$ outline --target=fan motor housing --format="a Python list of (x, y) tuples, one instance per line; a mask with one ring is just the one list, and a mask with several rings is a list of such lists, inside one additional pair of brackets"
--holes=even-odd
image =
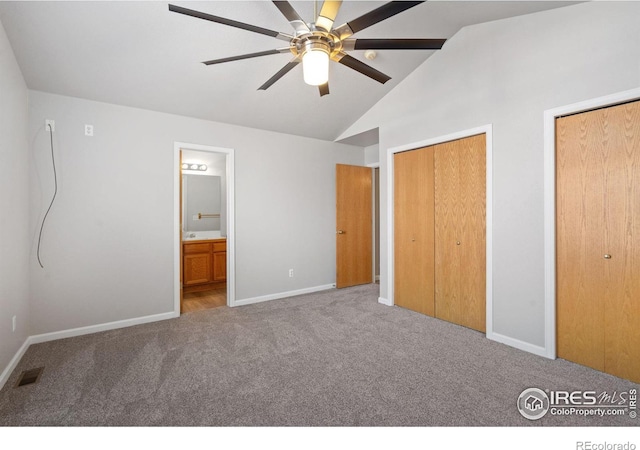
[(325, 32), (315, 31), (314, 32), (300, 36), (292, 40), (290, 48), (292, 53), (297, 56), (302, 56), (307, 52), (313, 50), (320, 50), (325, 52), (332, 57), (341, 51), (342, 45), (338, 37)]

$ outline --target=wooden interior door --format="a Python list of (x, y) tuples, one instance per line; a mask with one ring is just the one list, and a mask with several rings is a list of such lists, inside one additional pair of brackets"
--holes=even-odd
[(556, 192), (557, 356), (640, 383), (640, 259), (640, 100), (632, 103), (596, 110), (556, 119)]
[(394, 304), (412, 310), (434, 317), (434, 218), (433, 147), (428, 147), (394, 154)]
[(435, 237), (435, 317), (484, 332), (486, 327), (486, 136), (482, 134), (440, 144), (434, 146)]
[(336, 287), (341, 288), (373, 282), (372, 229), (372, 169), (366, 167), (337, 164), (336, 169)]

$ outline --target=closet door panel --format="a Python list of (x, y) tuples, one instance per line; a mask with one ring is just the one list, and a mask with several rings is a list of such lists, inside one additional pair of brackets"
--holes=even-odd
[(483, 134), (437, 145), (435, 149), (435, 195), (436, 251), (436, 317), (483, 332), (486, 328), (486, 255), (485, 223), (486, 197), (486, 140)]
[(605, 343), (604, 365), (606, 372), (640, 383), (640, 101), (605, 109), (601, 112), (604, 135), (598, 141), (602, 147), (604, 167), (608, 175), (605, 185), (604, 210), (605, 214), (604, 245), (611, 258), (605, 261), (605, 274), (604, 278), (607, 282), (604, 311)]
[(556, 120), (557, 250), (557, 334), (558, 356), (636, 382), (640, 382), (640, 275), (640, 190), (638, 180), (640, 176), (640, 101), (573, 115)]
[(434, 209), (433, 178), (433, 149), (429, 147), (425, 148), (394, 154), (394, 264), (395, 269), (394, 284), (394, 304), (403, 307), (434, 317)]
[(436, 317), (449, 322), (460, 323), (465, 312), (460, 298), (461, 290), (460, 247), (457, 243), (460, 238), (460, 196), (459, 189), (460, 183), (459, 174), (460, 155), (455, 141), (436, 145), (434, 155), (435, 203), (435, 253)]
[(460, 220), (459, 224), (460, 232), (459, 244), (461, 280), (460, 298), (466, 310), (460, 324), (483, 332), (486, 331), (486, 225), (485, 217), (486, 207), (486, 140), (484, 134), (464, 139), (459, 142), (460, 166)]
[(602, 152), (589, 149), (589, 136), (595, 134), (602, 135), (602, 124), (599, 116), (581, 114), (556, 119), (556, 164), (557, 168), (556, 189), (557, 315), (557, 353), (559, 357), (603, 371), (604, 367), (604, 315), (606, 287), (608, 283), (604, 278), (607, 260), (603, 258), (607, 251), (603, 244), (605, 226), (604, 217), (605, 182), (607, 178)]

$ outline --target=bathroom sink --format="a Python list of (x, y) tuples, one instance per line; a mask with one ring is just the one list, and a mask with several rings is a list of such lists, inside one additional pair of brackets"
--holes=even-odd
[(204, 240), (215, 239), (219, 239), (224, 238), (219, 230), (214, 231), (205, 231), (183, 232), (183, 241)]

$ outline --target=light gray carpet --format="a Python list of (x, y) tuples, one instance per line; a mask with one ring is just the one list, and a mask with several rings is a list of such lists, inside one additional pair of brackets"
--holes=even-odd
[[(219, 426), (496, 426), (561, 425), (600, 426), (604, 425), (637, 426), (640, 422), (626, 417), (603, 417), (547, 416), (535, 422), (522, 418), (515, 406), (521, 390), (530, 387), (555, 390), (627, 391), (639, 385), (562, 360), (551, 361), (486, 339), (483, 334), (396, 307), (377, 304), (378, 286), (368, 285), (233, 308), (223, 308), (186, 314), (176, 319), (31, 346), (0, 394), (0, 426), (108, 425)], [(21, 370), (45, 365), (40, 383), (15, 389), (13, 386)]]

